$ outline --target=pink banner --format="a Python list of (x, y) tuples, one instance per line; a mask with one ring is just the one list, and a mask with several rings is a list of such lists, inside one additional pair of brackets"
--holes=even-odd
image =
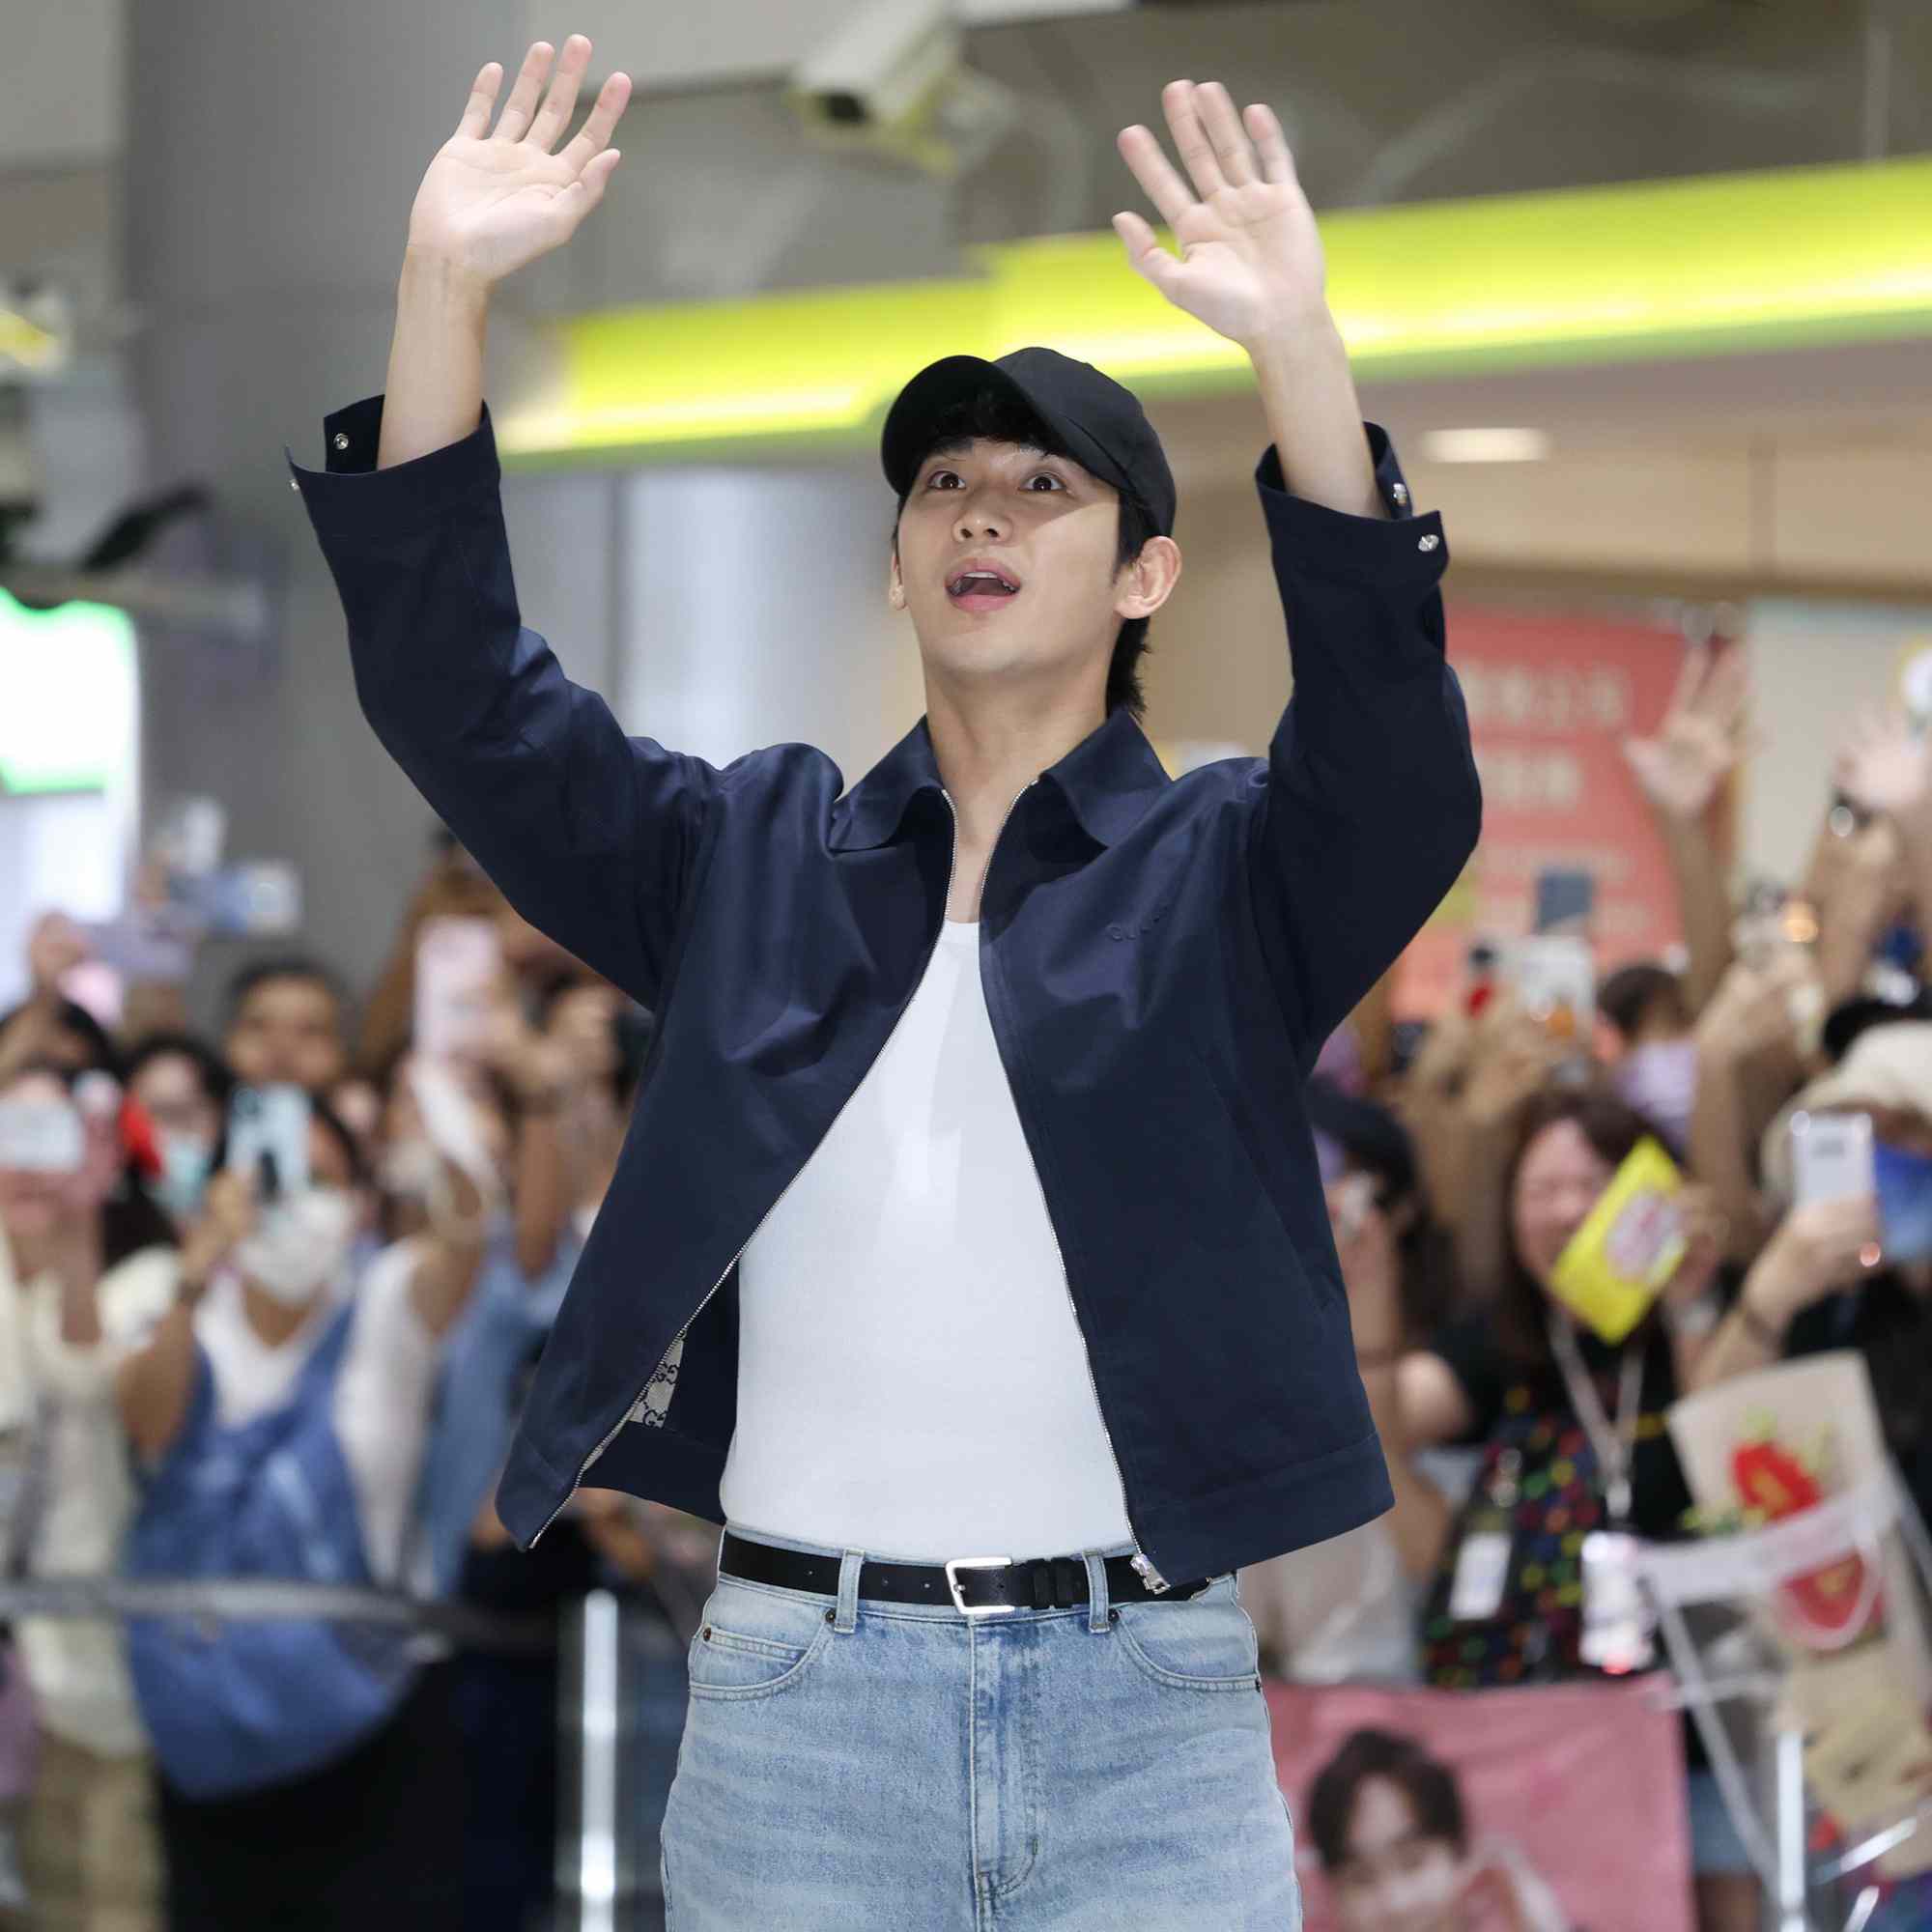
[(1592, 1684), (1459, 1692), (1347, 1686), (1306, 1687), (1270, 1682), (1267, 1687), (1279, 1780), (1293, 1811), (1308, 1932), (1691, 1932), (1694, 1924), (1681, 1718), (1655, 1706), (1646, 1684)]
[(1632, 622), (1486, 609), (1458, 604), (1449, 611), (1449, 654), (1463, 688), (1485, 797), (1483, 838), (1463, 878), (1403, 959), (1395, 988), (1401, 1016), (1426, 1018), (1439, 1012), (1463, 981), (1466, 949), (1476, 938), (1508, 939), (1529, 930), (1536, 875), (1546, 867), (1581, 868), (1596, 879), (1595, 935), (1599, 974), (1634, 959), (1655, 957), (1682, 935), (1666, 854), (1621, 750), (1625, 737), (1654, 733), (1663, 715), (1686, 651), (1677, 634)]

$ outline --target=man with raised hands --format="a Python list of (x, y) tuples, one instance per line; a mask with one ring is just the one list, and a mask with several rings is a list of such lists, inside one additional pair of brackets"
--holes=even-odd
[(1444, 659), (1440, 519), (1415, 516), (1386, 435), (1361, 420), (1311, 213), (1275, 115), (1181, 80), (1163, 99), (1184, 177), (1145, 127), (1123, 131), (1121, 151), (1179, 246), (1171, 254), (1138, 213), (1116, 218), (1132, 265), (1169, 298), (1249, 354), (1270, 440), (1256, 480), (1291, 639), (1294, 693), (1262, 757), (1229, 758), (1171, 781), (1142, 731), (1138, 657), (1179, 574), (1174, 478), (1138, 401), (1097, 370), (1047, 348), (944, 359), (912, 376), (885, 419), (882, 463), (898, 506), (884, 587), (918, 639), (926, 713), (857, 785), (812, 747), (775, 745), (720, 766), (623, 731), (601, 697), (570, 682), (517, 606), (481, 380), (493, 287), (576, 232), (610, 182), (629, 79), (612, 74), (575, 138), (563, 143), (591, 47), (533, 45), (493, 128), (501, 71), (489, 64), (413, 204), (386, 391), (326, 418), (327, 469), (291, 468), (342, 594), (359, 700), (384, 745), (524, 916), (661, 1017), (622, 1159), (536, 1377), (497, 1499), (504, 1523), (527, 1547), (588, 1477), (723, 1524), (718, 1581), (691, 1648), (688, 1724), (661, 1843), (669, 1923), (681, 1932), (1171, 1924), (1284, 1928), (1299, 1918), (1293, 1850), (1237, 1568), (1345, 1531), (1389, 1507), (1301, 1091), (1321, 1046), (1442, 898), (1475, 844), (1481, 806), (1461, 694)]

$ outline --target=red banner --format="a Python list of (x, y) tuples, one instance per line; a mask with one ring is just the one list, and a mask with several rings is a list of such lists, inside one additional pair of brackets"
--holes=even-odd
[(1277, 1774), (1293, 1814), (1309, 1932), (1694, 1932), (1681, 1717), (1656, 1706), (1644, 1683), (1559, 1686), (1461, 1692), (1349, 1686), (1308, 1687), (1268, 1682)]
[(1623, 739), (1652, 733), (1662, 717), (1686, 653), (1682, 639), (1672, 631), (1587, 617), (1473, 609), (1457, 604), (1448, 614), (1449, 656), (1463, 687), (1485, 798), (1483, 839), (1463, 879), (1406, 955), (1397, 980), (1396, 1007), (1402, 1017), (1428, 1017), (1440, 1010), (1463, 980), (1466, 948), (1478, 938), (1513, 939), (1530, 928), (1536, 876), (1547, 867), (1585, 868), (1597, 881), (1593, 927), (1600, 974), (1630, 960), (1656, 956), (1683, 937), (1665, 854), (1622, 752)]

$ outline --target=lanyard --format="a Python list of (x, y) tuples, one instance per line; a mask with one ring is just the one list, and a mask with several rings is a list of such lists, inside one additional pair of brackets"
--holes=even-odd
[(1592, 1377), (1585, 1368), (1577, 1340), (1574, 1321), (1565, 1313), (1552, 1313), (1549, 1322), (1550, 1340), (1573, 1405), (1589, 1436), (1605, 1478), (1605, 1498), (1612, 1527), (1620, 1527), (1630, 1515), (1633, 1499), (1631, 1474), (1640, 1406), (1643, 1354), (1641, 1344), (1626, 1343), (1621, 1358), (1617, 1417), (1614, 1432)]

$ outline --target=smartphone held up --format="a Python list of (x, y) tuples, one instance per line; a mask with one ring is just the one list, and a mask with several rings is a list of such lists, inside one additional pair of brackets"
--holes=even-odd
[(1912, 1262), (1932, 1258), (1932, 1156), (1879, 1137), (1872, 1115), (1858, 1111), (1801, 1111), (1793, 1116), (1789, 1128), (1794, 1205), (1800, 1207), (1862, 1198), (1875, 1199), (1881, 1234), (1881, 1247), (1868, 1261)]
[(259, 1202), (270, 1203), (305, 1190), (309, 1179), (309, 1129), (311, 1107), (307, 1094), (298, 1085), (239, 1086), (231, 1096), (228, 1117), (226, 1166), (246, 1173)]
[(417, 1055), (438, 1063), (479, 1058), (486, 1040), (504, 966), (500, 937), (492, 920), (475, 917), (438, 917), (425, 921), (417, 944), (415, 961), (413, 1040)]
[(1596, 894), (1594, 875), (1586, 869), (1571, 866), (1547, 866), (1539, 871), (1535, 883), (1532, 933), (1515, 943), (1510, 959), (1510, 985), (1519, 1007), (1559, 1040), (1574, 1044), (1580, 1053), (1588, 1053), (1595, 1029), (1597, 978), (1591, 931)]

